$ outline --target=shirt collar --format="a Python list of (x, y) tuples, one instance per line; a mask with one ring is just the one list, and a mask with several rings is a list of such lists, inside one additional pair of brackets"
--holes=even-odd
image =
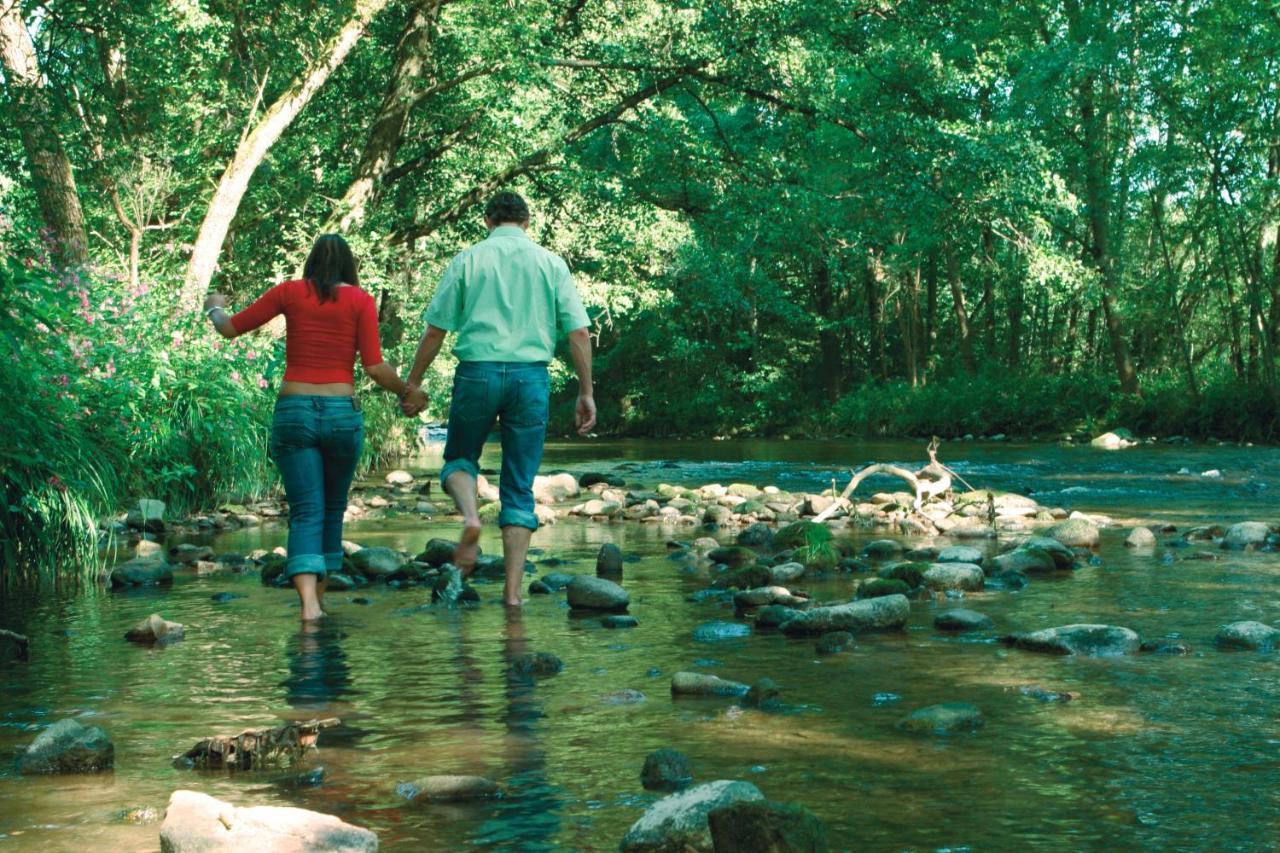
[(489, 233), (490, 237), (514, 236), (529, 239), (526, 231), (518, 225), (512, 224), (503, 224), (493, 228)]

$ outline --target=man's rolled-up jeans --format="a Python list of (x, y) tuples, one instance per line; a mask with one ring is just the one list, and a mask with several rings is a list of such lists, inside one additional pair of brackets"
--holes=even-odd
[(501, 506), (498, 522), (500, 526), (521, 526), (535, 531), (538, 527), (532, 487), (543, 453), (549, 406), (549, 377), (546, 363), (468, 361), (459, 363), (455, 373), (444, 457), (445, 463), (440, 475), (442, 484), (456, 471), (464, 471), (474, 477), (479, 475), (479, 461), (484, 444), (496, 421), (500, 425), (502, 456), (499, 490)]

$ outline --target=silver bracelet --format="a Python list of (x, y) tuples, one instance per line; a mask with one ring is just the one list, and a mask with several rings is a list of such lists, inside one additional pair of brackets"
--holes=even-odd
[(225, 314), (225, 309), (221, 306), (214, 306), (205, 310), (204, 314), (207, 319), (211, 319), (212, 312), (217, 311), (223, 311)]

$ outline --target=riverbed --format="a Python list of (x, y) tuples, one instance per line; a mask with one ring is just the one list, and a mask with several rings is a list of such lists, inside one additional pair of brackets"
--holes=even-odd
[[(0, 667), (0, 846), (17, 850), (157, 850), (159, 824), (124, 820), (127, 809), (162, 810), (172, 790), (189, 787), (238, 804), (294, 805), (329, 813), (378, 832), (384, 850), (611, 850), (656, 795), (641, 788), (638, 771), (650, 750), (671, 746), (689, 755), (696, 780), (746, 779), (772, 799), (802, 803), (826, 823), (834, 849), (1272, 849), (1277, 835), (1279, 657), (1275, 653), (1219, 652), (1211, 642), (1218, 625), (1238, 620), (1280, 621), (1280, 554), (1226, 552), (1160, 532), (1155, 550), (1139, 554), (1122, 545), (1129, 525), (1279, 521), (1280, 449), (1161, 445), (1110, 452), (1080, 446), (944, 443), (940, 458), (974, 486), (1019, 491), (1044, 504), (1114, 517), (1089, 564), (1067, 577), (1035, 580), (1024, 590), (969, 593), (962, 602), (914, 602), (906, 631), (859, 637), (852, 651), (819, 657), (812, 642), (763, 631), (723, 640), (695, 640), (699, 624), (735, 620), (731, 607), (687, 599), (709, 585), (709, 574), (668, 560), (667, 540), (701, 536), (695, 528), (567, 519), (536, 533), (534, 562), (565, 560), (555, 570), (592, 573), (599, 545), (614, 541), (628, 557), (623, 576), (639, 627), (616, 632), (570, 616), (563, 595), (533, 596), (517, 620), (499, 606), (499, 584), (478, 584), (482, 605), (458, 611), (429, 606), (429, 590), (377, 587), (329, 596), (333, 618), (318, 628), (299, 629), (295, 596), (243, 574), (180, 574), (170, 590), (6, 592), (0, 604), (0, 625), (31, 637), (32, 660)], [(618, 473), (636, 486), (746, 482), (800, 492), (844, 485), (849, 469), (872, 461), (923, 464), (920, 442), (552, 442), (543, 469)], [(234, 774), (174, 769), (169, 760), (204, 736), (324, 716), (341, 717), (301, 768)], [(1077, 622), (1123, 624), (1147, 638), (1176, 637), (1191, 645), (1192, 655), (1084, 659), (1041, 656), (997, 644), (997, 635)], [(116, 745), (114, 774), (26, 779), (9, 759), (44, 726), (68, 715), (105, 727)], [(671, 699), (670, 676), (680, 670), (702, 671), (749, 683), (767, 675), (781, 686), (782, 711), (747, 710), (726, 699)], [(479, 774), (501, 782), (505, 798), (466, 806), (405, 802), (395, 783), (441, 773)], [(980, 706), (987, 724), (975, 733), (945, 738), (910, 736), (895, 726), (912, 709), (949, 700)], [(347, 539), (416, 552), (430, 536), (449, 536), (450, 523), (403, 518), (349, 524)], [(149, 650), (124, 642), (123, 632), (152, 611), (186, 625), (186, 639), (167, 648)], [(531, 684), (506, 678), (507, 661), (523, 651), (551, 651), (566, 663), (563, 673)], [(934, 613), (958, 603), (989, 615), (995, 631), (944, 637), (931, 626)], [(202, 540), (236, 553), (283, 544), (286, 529), (278, 523)], [(817, 599), (847, 600), (857, 575), (799, 584)], [(321, 785), (298, 784), (298, 772), (323, 766)], [(1030, 686), (1077, 697), (1048, 703)], [(501, 548), (494, 528), (481, 540), (486, 552)], [(439, 461), (429, 456), (410, 463), (430, 470)], [(881, 534), (839, 533), (861, 543)]]

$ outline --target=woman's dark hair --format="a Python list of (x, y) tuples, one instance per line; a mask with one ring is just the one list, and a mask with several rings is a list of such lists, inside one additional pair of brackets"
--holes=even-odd
[(358, 285), (356, 265), (354, 257), (348, 243), (338, 234), (324, 234), (317, 238), (304, 265), (303, 276), (312, 285), (320, 302), (324, 302), (334, 298), (336, 287), (340, 284)]

